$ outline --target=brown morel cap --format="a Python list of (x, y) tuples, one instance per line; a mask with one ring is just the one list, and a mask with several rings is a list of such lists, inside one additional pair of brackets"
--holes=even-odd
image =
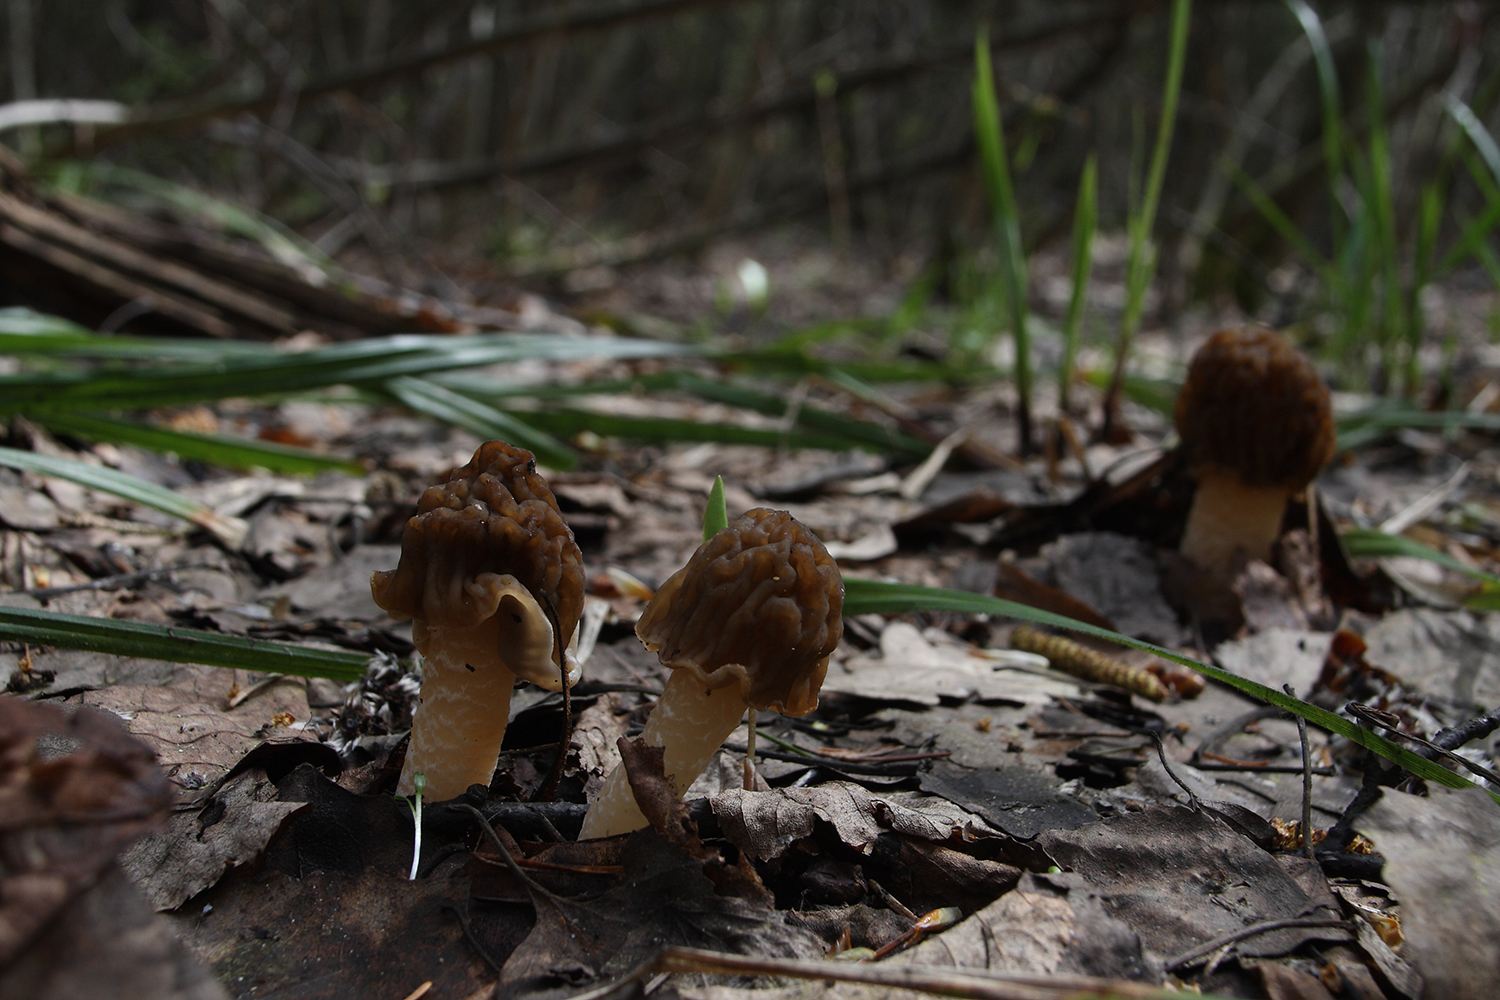
[(584, 576), (581, 554), (549, 488), (537, 471), (532, 453), (496, 440), (481, 446), (467, 465), (453, 471), (448, 482), (428, 488), (419, 499), (417, 515), (409, 519), (403, 531), (400, 561), (394, 571), (376, 572), (372, 578), (372, 593), (377, 604), (397, 619), (413, 618), (443, 629), (477, 625), (494, 612), (493, 602), (484, 599), (487, 588), (472, 586), (480, 574), (510, 574), (544, 605), (549, 602), (556, 615), (561, 647), (568, 647), (583, 607)]
[(1326, 384), (1308, 358), (1273, 331), (1262, 327), (1215, 332), (1195, 354), (1176, 404), (1175, 421), (1189, 467), (1197, 475), (1215, 471), (1235, 475), (1247, 486), (1301, 490), (1334, 455), (1336, 436)]
[(699, 546), (687, 565), (671, 576), (649, 602), (636, 628), (637, 635), (669, 668), (693, 670), (710, 690), (737, 682), (745, 702), (758, 709), (774, 708), (786, 715), (803, 715), (814, 709), (830, 656), (842, 636), (843, 581), (835, 563), (818, 537), (784, 511), (755, 507)]

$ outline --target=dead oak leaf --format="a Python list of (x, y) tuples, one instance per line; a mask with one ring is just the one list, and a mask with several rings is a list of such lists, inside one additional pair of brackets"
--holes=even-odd
[[(151, 747), (184, 801), (194, 801), (206, 796), (208, 788), (229, 772), (248, 752), (258, 745), (278, 714), (286, 713), (299, 723), (309, 718), (305, 684), (290, 678), (274, 683), (231, 709), (224, 708), (225, 699), (234, 682), (224, 671), (192, 676), (168, 686), (123, 686), (83, 692), (80, 699), (84, 705), (105, 709), (124, 719), (131, 733)], [(276, 726), (277, 737), (298, 736), (299, 730)], [(255, 683), (259, 675), (241, 676), (240, 683)]]
[(725, 789), (709, 801), (725, 838), (759, 861), (778, 857), (788, 846), (812, 833), (814, 821), (820, 819), (832, 825), (842, 843), (867, 854), (882, 833), (894, 832), (941, 843), (957, 835), (965, 840), (999, 835), (978, 818), (944, 799), (902, 791), (877, 795), (860, 786), (844, 782), (831, 782), (816, 786), (749, 793), (740, 788)]
[(228, 869), (256, 860), (290, 815), (308, 808), (308, 803), (277, 801), (277, 790), (262, 770), (249, 769), (233, 776), (200, 808), (174, 813), (166, 829), (147, 835), (121, 855), (120, 864), (157, 910), (172, 910), (219, 880)]

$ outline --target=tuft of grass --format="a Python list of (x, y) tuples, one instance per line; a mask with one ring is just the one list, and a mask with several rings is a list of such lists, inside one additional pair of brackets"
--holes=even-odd
[[(1419, 355), (1425, 332), (1421, 307), (1422, 290), (1472, 256), (1488, 268), (1495, 258), (1484, 241), (1500, 221), (1500, 190), (1494, 189), (1493, 178), (1500, 175), (1500, 151), (1471, 109), (1454, 95), (1444, 94), (1443, 105), (1460, 130), (1432, 174), (1419, 186), (1415, 210), (1405, 213), (1398, 207), (1392, 154), (1386, 120), (1384, 77), (1386, 61), (1377, 40), (1371, 39), (1366, 50), (1364, 141), (1358, 143), (1344, 121), (1337, 71), (1320, 16), (1306, 0), (1284, 0), (1311, 45), (1319, 90), (1329, 218), (1329, 250), (1321, 252), (1264, 191), (1234, 165), (1227, 167), (1238, 186), (1269, 225), (1316, 274), (1323, 294), (1320, 308), (1333, 319), (1330, 353), (1379, 392), (1394, 390), (1411, 399), (1420, 386)], [(1473, 219), (1459, 221), (1460, 237), (1444, 255), (1438, 255), (1438, 240), (1448, 203), (1448, 178), (1458, 161), (1468, 162), (1487, 201), (1486, 209)], [(1473, 152), (1491, 167), (1489, 175), (1474, 169)], [(1491, 276), (1500, 285), (1500, 261)], [(1472, 150), (1460, 146), (1464, 136)]]

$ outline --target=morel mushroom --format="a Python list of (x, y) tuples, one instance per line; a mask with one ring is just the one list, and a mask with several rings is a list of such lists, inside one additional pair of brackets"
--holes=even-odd
[(1270, 329), (1223, 330), (1211, 336), (1192, 358), (1187, 379), (1176, 401), (1175, 421), (1189, 470), (1199, 481), (1179, 551), (1215, 580), (1224, 582), (1232, 575), (1237, 552), (1266, 561), (1279, 531), (1287, 499), (1306, 487), (1334, 454), (1336, 439), (1327, 386), (1307, 357)]
[[(637, 636), (673, 672), (642, 733), (646, 743), (663, 748), (665, 771), (678, 795), (686, 791), (748, 710), (774, 709), (790, 716), (814, 711), (829, 657), (842, 635), (843, 582), (835, 562), (815, 535), (786, 512), (756, 507), (731, 522), (699, 547), (686, 566), (671, 576), (654, 595), (636, 627)], [(647, 826), (622, 767), (614, 769), (585, 817), (580, 839), (611, 836)]]
[(584, 578), (580, 551), (529, 451), (494, 440), (481, 446), (467, 465), (453, 472), (450, 481), (426, 489), (403, 531), (400, 561), (395, 571), (373, 573), (371, 587), (375, 602), (398, 620), (413, 620), (413, 641), (424, 658), (423, 679), (410, 742), (398, 786), (399, 795), (413, 795), (416, 773), (425, 773), (426, 797), (434, 802), (454, 798), (476, 783), (487, 785), (493, 776), (507, 723), (512, 689), (518, 677), (553, 691), (574, 683), (581, 672), (569, 649), (582, 611)]

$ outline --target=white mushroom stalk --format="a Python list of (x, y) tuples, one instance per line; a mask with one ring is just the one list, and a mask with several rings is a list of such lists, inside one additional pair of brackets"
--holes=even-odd
[[(646, 742), (663, 750), (665, 773), (679, 796), (688, 789), (749, 709), (774, 709), (790, 716), (814, 711), (829, 657), (842, 635), (843, 583), (836, 565), (816, 536), (784, 511), (756, 508), (739, 517), (700, 546), (688, 563), (662, 585), (645, 609), (636, 630), (639, 638), (673, 671), (642, 735)], [(586, 815), (580, 837), (586, 839), (626, 833), (647, 825), (622, 766), (614, 769)]]
[(1179, 548), (1180, 552), (1213, 577), (1223, 579), (1232, 577), (1236, 558), (1241, 557), (1269, 562), (1291, 491), (1284, 488), (1247, 486), (1233, 475), (1206, 473), (1200, 479)]
[[(435, 802), (460, 796), (472, 784), (487, 785), (494, 773), (505, 734), (513, 688), (518, 679), (528, 680), (547, 690), (562, 690), (564, 676), (554, 661), (555, 634), (547, 615), (533, 596), (512, 575), (481, 574), (467, 589), (484, 605), (494, 610), (477, 625), (445, 627), (416, 620), (412, 638), (424, 657), (419, 703), (413, 719), (412, 735), (396, 793), (405, 797), (415, 793), (415, 775), (420, 772), (426, 775), (426, 798)], [(575, 683), (581, 670), (569, 651), (564, 651), (568, 685)]]
[[(741, 724), (748, 706), (735, 683), (708, 691), (692, 670), (674, 670), (641, 735), (646, 744), (664, 749), (663, 769), (677, 795), (684, 795), (731, 733)], [(586, 815), (579, 839), (608, 837), (646, 827), (648, 821), (639, 808), (623, 766), (613, 769)]]
[(423, 682), (397, 793), (414, 795), (416, 774), (425, 775), (425, 798), (438, 802), (462, 795), (472, 784), (488, 785), (496, 767), (507, 725), (512, 688), (521, 679), (555, 691), (578, 680), (579, 667), (571, 653), (583, 601), (583, 574), (579, 550), (529, 452), (498, 442), (488, 442), (448, 482), (426, 490), (403, 532), (400, 562), (395, 570), (374, 573), (370, 582), (375, 602), (398, 620), (413, 620), (413, 641), (425, 659)]

